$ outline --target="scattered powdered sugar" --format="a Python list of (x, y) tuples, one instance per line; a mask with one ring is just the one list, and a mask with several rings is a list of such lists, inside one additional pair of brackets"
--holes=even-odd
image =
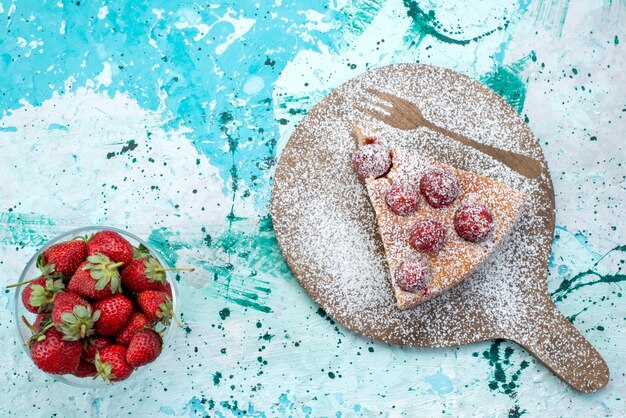
[[(379, 257), (380, 249), (378, 243), (370, 238), (373, 231), (364, 229), (359, 218), (352, 216), (346, 216), (335, 208), (330, 201), (318, 199), (303, 202), (301, 222), (297, 228), (302, 231), (301, 239), (291, 241), (283, 247), (284, 251), (296, 251), (306, 260), (309, 274), (320, 278), (311, 285), (323, 292), (333, 289), (336, 297), (346, 301), (350, 300), (357, 294), (361, 295), (361, 301), (364, 305), (373, 307), (385, 302), (388, 285), (384, 280), (370, 280), (375, 277), (386, 277), (387, 267), (383, 259)], [(364, 268), (368, 269), (368, 277), (364, 278)], [(335, 286), (339, 281), (342, 286)]]
[[(547, 291), (544, 274), (552, 235), (552, 203), (546, 176), (528, 180), (489, 156), (425, 128), (408, 131), (397, 130), (367, 116), (359, 110), (375, 102), (366, 90), (373, 88), (393, 94), (417, 104), (426, 119), (435, 124), (496, 147), (541, 159), (541, 151), (528, 128), (514, 111), (467, 77), (452, 77), (448, 71), (425, 66), (397, 66), (392, 70), (370, 72), (343, 85), (312, 110), (299, 126), (285, 149), (277, 172), (273, 200), (274, 225), (281, 248), (292, 269), (304, 287), (325, 310), (351, 329), (371, 337), (398, 344), (425, 346), (448, 346), (498, 337), (522, 339), (534, 325), (529, 321), (540, 293)], [(364, 185), (354, 173), (352, 159), (357, 147), (351, 132), (356, 124), (365, 125), (392, 147), (408, 149), (430, 159), (497, 180), (526, 194), (527, 199), (517, 224), (509, 236), (483, 265), (463, 283), (432, 300), (404, 311), (397, 308), (375, 216)]]

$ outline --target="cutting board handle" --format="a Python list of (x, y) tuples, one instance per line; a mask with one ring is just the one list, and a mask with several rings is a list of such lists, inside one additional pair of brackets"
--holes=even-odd
[(532, 327), (524, 327), (529, 332), (513, 331), (516, 335), (510, 336), (512, 340), (526, 349), (562, 380), (573, 388), (584, 393), (596, 392), (607, 384), (609, 377), (608, 366), (596, 349), (585, 339), (559, 311), (551, 300), (546, 300), (543, 304), (539, 304), (539, 309), (529, 316), (528, 320), (532, 322)]

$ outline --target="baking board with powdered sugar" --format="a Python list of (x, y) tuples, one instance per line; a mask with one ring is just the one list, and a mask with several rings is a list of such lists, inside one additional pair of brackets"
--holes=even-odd
[[(399, 64), (370, 71), (342, 85), (315, 106), (299, 125), (283, 151), (275, 177), (272, 208), (275, 231), (282, 251), (292, 270), (304, 288), (323, 309), (353, 331), (378, 340), (407, 346), (434, 347), (451, 346), (498, 338), (512, 340), (524, 347), (564, 381), (579, 391), (594, 392), (608, 382), (608, 368), (599, 354), (555, 307), (548, 294), (546, 277), (554, 224), (554, 200), (551, 178), (540, 147), (530, 130), (513, 108), (493, 92), (475, 80), (450, 70), (425, 65)], [(354, 173), (351, 158), (357, 148), (352, 133), (355, 125), (366, 126), (393, 147), (411, 149), (428, 158), (500, 181), (527, 194), (527, 201), (517, 224), (508, 238), (484, 265), (461, 284), (440, 296), (412, 309), (402, 311), (397, 308), (381, 242), (377, 232), (376, 219), (364, 186)], [(397, 130), (367, 116), (359, 110), (378, 101), (367, 89), (376, 89), (417, 104), (426, 120), (482, 143), (531, 157), (542, 162), (542, 174), (534, 179), (525, 178), (489, 156), (425, 128), (408, 131)]]

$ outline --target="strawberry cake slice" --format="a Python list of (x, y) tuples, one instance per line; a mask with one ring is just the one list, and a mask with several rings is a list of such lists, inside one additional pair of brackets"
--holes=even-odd
[(378, 228), (383, 244), (398, 308), (402, 310), (414, 307), (441, 294), (459, 284), (489, 258), (515, 225), (525, 200), (525, 194), (497, 181), (425, 158), (414, 152), (402, 149), (390, 149), (377, 139), (360, 137), (360, 147), (353, 159), (356, 173), (365, 183), (370, 200), (377, 216)]

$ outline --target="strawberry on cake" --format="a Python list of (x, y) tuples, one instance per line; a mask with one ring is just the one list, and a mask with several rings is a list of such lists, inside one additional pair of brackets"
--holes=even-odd
[(398, 148), (389, 149), (380, 139), (364, 136), (357, 130), (359, 148), (353, 159), (356, 174), (365, 183), (370, 200), (376, 213), (378, 228), (383, 244), (398, 308), (403, 310), (408, 309), (433, 298), (459, 284), (487, 260), (512, 229), (523, 207), (525, 194), (497, 181), (425, 158), (412, 151)]

